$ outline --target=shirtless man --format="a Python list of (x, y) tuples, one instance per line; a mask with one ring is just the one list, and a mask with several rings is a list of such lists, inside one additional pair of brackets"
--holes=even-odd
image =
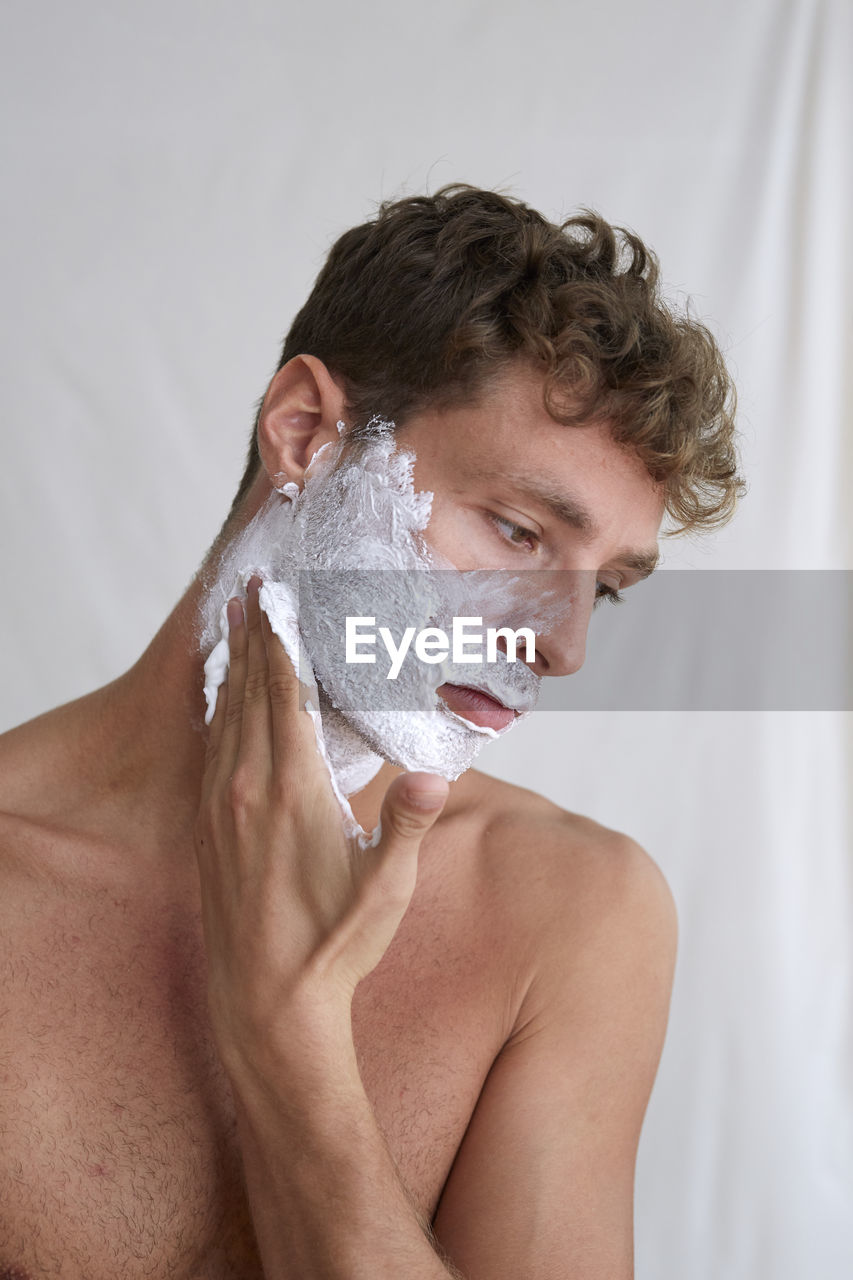
[(677, 938), (672, 898), (655, 862), (628, 837), (472, 770), (454, 782), (387, 764), (350, 802), (365, 831), (382, 819), (379, 845), (362, 851), (347, 839), (290, 662), (258, 608), (258, 579), (229, 607), (231, 668), (208, 735), (203, 726), (197, 612), (223, 550), (284, 480), (300, 486), (314, 451), (381, 411), (415, 455), (415, 488), (436, 495), (424, 541), (462, 569), (546, 567), (574, 576), (575, 607), (559, 628), (537, 637), (535, 675), (561, 676), (579, 669), (592, 605), (650, 571), (665, 510), (683, 527), (709, 526), (730, 514), (737, 488), (729, 384), (715, 343), (699, 324), (672, 318), (657, 296), (655, 265), (641, 244), (590, 215), (560, 229), (504, 197), (463, 187), (393, 204), (339, 241), (292, 330), (260, 411), (246, 475), (228, 522), (198, 576), (134, 668), (110, 685), (8, 733), (0, 742), (0, 1280), (350, 1280), (461, 1275), (470, 1280), (627, 1280), (632, 1274), (632, 1187), (638, 1137), (664, 1039)]

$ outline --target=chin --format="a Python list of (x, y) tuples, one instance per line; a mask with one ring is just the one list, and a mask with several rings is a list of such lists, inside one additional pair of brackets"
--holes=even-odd
[(368, 717), (353, 711), (343, 712), (332, 704), (326, 693), (321, 701), (324, 729), (328, 723), (327, 744), (341, 751), (341, 759), (333, 761), (337, 773), (344, 769), (353, 776), (359, 752), (377, 762), (370, 776), (374, 776), (383, 761), (406, 770), (432, 772), (453, 781), (470, 768), (486, 741), (498, 735), (473, 725), (454, 714), (437, 695), (433, 708), (426, 710), (380, 708)]

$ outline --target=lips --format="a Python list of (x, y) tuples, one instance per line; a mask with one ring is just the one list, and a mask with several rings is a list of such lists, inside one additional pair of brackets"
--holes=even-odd
[(483, 691), (466, 686), (444, 683), (436, 691), (451, 711), (472, 723), (497, 732), (506, 728), (514, 721), (517, 713)]

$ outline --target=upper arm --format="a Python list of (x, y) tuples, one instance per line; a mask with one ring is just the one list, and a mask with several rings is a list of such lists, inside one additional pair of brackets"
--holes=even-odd
[(629, 1280), (633, 1273), (633, 1181), (637, 1145), (665, 1034), (676, 947), (676, 914), (667, 883), (650, 857), (626, 837), (613, 836), (599, 858), (588, 860), (582, 873), (552, 890), (538, 907), (543, 920), (536, 970), (513, 1032), (489, 1073), (443, 1193), (434, 1224), (437, 1240), (467, 1280), (570, 1280)]

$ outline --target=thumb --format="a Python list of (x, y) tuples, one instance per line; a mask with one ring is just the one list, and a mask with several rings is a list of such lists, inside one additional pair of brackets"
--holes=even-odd
[(423, 838), (435, 822), (445, 804), (449, 790), (448, 782), (439, 776), (426, 773), (409, 773), (395, 779), (386, 792), (381, 809), (379, 826), (374, 834), (374, 843), (361, 850), (359, 861), (363, 874), (358, 910), (353, 916), (349, 950), (352, 956), (350, 979), (354, 985), (376, 966), (389, 945), (411, 901), (416, 885), (419, 850)]
[(398, 847), (412, 842), (417, 845), (434, 823), (444, 807), (449, 791), (448, 781), (438, 775), (422, 772), (412, 772), (400, 776), (390, 785), (385, 795), (380, 815), (381, 833), (381, 843), (387, 851), (391, 845)]

